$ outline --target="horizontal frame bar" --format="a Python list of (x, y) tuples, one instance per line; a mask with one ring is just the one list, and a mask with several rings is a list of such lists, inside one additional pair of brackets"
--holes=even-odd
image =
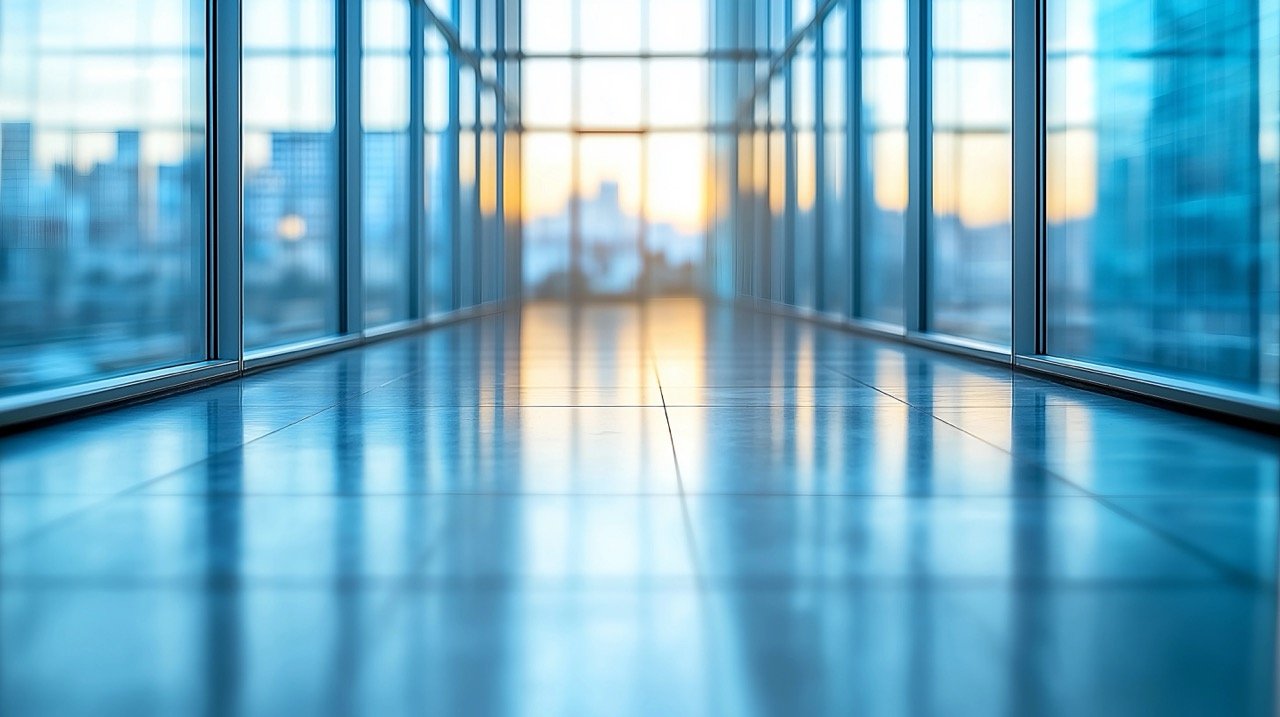
[(6, 399), (0, 399), (0, 434), (10, 433), (17, 429), (73, 414), (113, 407), (151, 397), (238, 376), (241, 372), (239, 360), (213, 360), (96, 380), (72, 386), (41, 390)]
[(1257, 430), (1268, 431), (1280, 426), (1280, 409), (1268, 405), (1247, 394), (1234, 392), (1214, 392), (1199, 385), (1162, 376), (1118, 369), (1074, 360), (1042, 356), (1011, 355), (973, 342), (959, 341), (930, 334), (915, 334), (902, 331), (896, 327), (855, 319), (844, 319), (791, 306), (765, 299), (742, 296), (732, 302), (754, 310), (808, 321), (828, 327), (887, 341), (1004, 366), (1018, 372), (1077, 385), (1128, 400), (1138, 399), (1168, 409), (1204, 415)]
[(1197, 384), (1168, 377), (1044, 355), (1036, 356), (1015, 356), (1014, 366), (1039, 374), (1068, 379), (1122, 393), (1129, 397), (1153, 400), (1159, 403), (1189, 408), (1231, 419), (1244, 419), (1249, 422), (1280, 428), (1280, 409), (1270, 406), (1248, 394), (1224, 390), (1217, 392)]

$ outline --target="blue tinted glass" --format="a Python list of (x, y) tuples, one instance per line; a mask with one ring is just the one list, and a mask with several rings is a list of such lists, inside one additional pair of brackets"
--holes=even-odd
[(1202, 0), (1163, 5), (1159, 13), (1140, 3), (1101, 0), (1088, 4), (1051, 0), (1048, 13), (1046, 217), (1048, 282), (1047, 349), (1052, 354), (1203, 382), (1277, 400), (1280, 332), (1277, 206), (1280, 196), (1280, 1)]
[(424, 227), (429, 279), (430, 313), (437, 314), (455, 310), (455, 257), (453, 223), (456, 212), (454, 207), (456, 179), (452, 171), (456, 146), (451, 136), (452, 121), (450, 99), (451, 65), (443, 38), (434, 26), (427, 26), (424, 40), (424, 111), (425, 125), (424, 148)]
[(338, 331), (337, 237), (334, 22), (333, 0), (258, 0), (245, 4), (243, 61), (244, 283), (244, 337), (246, 348), (252, 350), (321, 337)]
[(364, 305), (366, 326), (375, 327), (409, 319), (413, 314), (410, 299), (414, 268), (411, 254), (409, 176), (409, 0), (364, 0), (364, 39), (362, 93), (363, 162), (362, 249), (361, 259), (364, 277)]
[(1011, 212), (1012, 152), (1012, 68), (1011, 64), (1012, 12), (1011, 0), (933, 0), (933, 48), (931, 71), (933, 213), (929, 227), (927, 254), (928, 330), (1000, 345), (1009, 345), (1011, 333), (1012, 251)]
[(794, 235), (791, 275), (789, 279), (793, 287), (792, 302), (799, 307), (812, 308), (816, 306), (816, 278), (818, 274), (816, 243), (816, 215), (817, 169), (815, 119), (816, 76), (812, 42), (806, 42), (797, 50), (798, 54), (792, 63), (792, 112), (791, 143), (793, 182), (794, 217), (792, 227)]
[(824, 27), (823, 106), (822, 129), (824, 145), (821, 154), (824, 175), (820, 178), (823, 202), (822, 251), (818, 261), (818, 270), (823, 276), (823, 292), (818, 298), (821, 311), (844, 315), (848, 310), (848, 300), (853, 277), (849, 253), (851, 242), (848, 217), (849, 210), (846, 126), (846, 56), (844, 44), (847, 23), (844, 7), (839, 5), (829, 14)]
[(862, 160), (857, 182), (861, 195), (861, 274), (858, 278), (861, 317), (902, 326), (904, 319), (902, 282), (909, 192), (908, 175), (908, 53), (907, 8), (905, 0), (867, 0), (861, 3), (863, 52), (861, 59), (863, 90), (862, 120), (859, 151)]
[(106, 3), (83, 0), (9, 0), (0, 4), (0, 395), (205, 359), (205, 90), (204, 3), (187, 0), (122, 0)]
[(459, 119), (457, 143), (458, 160), (456, 179), (458, 189), (456, 266), (458, 309), (479, 303), (481, 233), (478, 184), (479, 174), (478, 153), (479, 149), (477, 80), (475, 71), (464, 65), (459, 72)]

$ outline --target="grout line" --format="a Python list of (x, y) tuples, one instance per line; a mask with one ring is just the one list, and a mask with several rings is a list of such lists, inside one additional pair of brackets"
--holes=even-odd
[[(36, 527), (0, 545), (0, 551), (12, 549), (62, 526), (67, 523), (76, 520), (116, 499), (131, 495), (138, 495), (146, 488), (207, 463), (219, 457), (239, 450), (337, 408), (343, 404), (355, 400), (404, 377), (400, 376), (357, 394), (341, 397), (334, 403), (254, 438), (231, 447), (209, 453), (200, 459), (171, 470), (163, 474), (145, 480), (113, 493), (103, 494), (101, 499)], [(233, 385), (244, 380), (240, 378), (226, 384)]]
[[(913, 411), (923, 414), (1009, 456), (1013, 460), (1015, 468), (1019, 463), (1031, 463), (1055, 480), (1072, 487), (1118, 516), (1134, 524), (1177, 549), (1202, 562), (1222, 574), (1227, 581), (1250, 587), (1265, 585), (1265, 581), (1222, 560), (1202, 548), (1114, 503), (1105, 496), (1097, 493), (1056, 472), (1038, 461), (1028, 461), (1014, 454), (1012, 450), (996, 444), (935, 414), (931, 411), (902, 399), (894, 397)], [(827, 369), (856, 382), (886, 395), (890, 394), (839, 369), (826, 365)]]
[(687, 493), (680, 464), (672, 426), (656, 358), (651, 353), (650, 360), (663, 404), (663, 412), (668, 430), (668, 434), (675, 469), (682, 516), (690, 558), (694, 569), (696, 581), (701, 590), (704, 584), (704, 577), (705, 573), (702, 567), (697, 543), (688, 504)]

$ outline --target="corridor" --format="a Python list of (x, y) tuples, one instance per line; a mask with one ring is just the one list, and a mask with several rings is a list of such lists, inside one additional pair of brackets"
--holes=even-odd
[(255, 374), (245, 378), (0, 439), (0, 713), (78, 715), (254, 714), (611, 715), (860, 714), (1264, 715), (1275, 711), (1278, 444), (1272, 437), (950, 356), (725, 305), (673, 299), (576, 307), (543, 302)]

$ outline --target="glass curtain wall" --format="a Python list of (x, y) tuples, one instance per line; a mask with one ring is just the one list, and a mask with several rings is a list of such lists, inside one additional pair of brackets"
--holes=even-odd
[(205, 360), (207, 354), (205, 182), (206, 32), (204, 3), (187, 0), (123, 0), (119, 2), (12, 0), (0, 3), (0, 398)]
[[(507, 86), (496, 63), (510, 6), (501, 0), (420, 3), (413, 0), (257, 0), (232, 5), (194, 0), (124, 0), (108, 3), (11, 1), (0, 3), (0, 428), (206, 380), (362, 341), (368, 332), (420, 328), (452, 312), (487, 306), (505, 298)], [(217, 61), (206, 45), (206, 37), (218, 38)]]
[(1047, 353), (1212, 386), (1276, 402), (1280, 384), (1278, 268), (1277, 179), (1280, 175), (1280, 3), (1275, 0), (1174, 2), (1158, 0), (1148, 6), (1111, 0), (1083, 4), (1049, 0), (1047, 17), (1046, 149)]
[(932, 0), (929, 15), (932, 31), (931, 61), (927, 71), (930, 93), (930, 176), (932, 180), (931, 214), (925, 246), (926, 286), (926, 330), (1009, 348), (1012, 328), (1012, 134), (1012, 0)]
[(713, 64), (708, 54), (708, 5), (706, 0), (624, 0), (606, 3), (583, 0), (526, 0), (522, 3), (521, 148), (524, 291), (530, 297), (625, 297), (691, 293), (703, 287), (709, 223), (709, 148), (708, 83)]
[(411, 186), (411, 120), (410, 79), (412, 26), (409, 18), (413, 0), (363, 0), (362, 115), (363, 143), (362, 261), (363, 266), (365, 327), (373, 328), (406, 321), (415, 315), (413, 287), (415, 276), (412, 227)]
[(457, 184), (451, 176), (457, 161), (456, 106), (452, 100), (456, 95), (458, 64), (449, 51), (446, 39), (437, 25), (429, 23), (424, 29), (423, 85), (424, 142), (423, 157), (423, 198), (424, 210), (422, 242), (427, 251), (428, 311), (430, 315), (445, 315), (458, 307), (455, 295), (456, 258), (454, 220), (457, 213)]
[(908, 88), (910, 40), (907, 0), (866, 0), (861, 3), (861, 21), (858, 53), (850, 55), (850, 68), (860, 73), (861, 105), (858, 114), (861, 123), (854, 139), (857, 159), (856, 188), (860, 201), (857, 213), (857, 305), (851, 316), (898, 327), (905, 326), (904, 265), (911, 191), (909, 176)]
[[(735, 141), (716, 146), (717, 176), (731, 172), (732, 265), (736, 293), (749, 299), (842, 318), (852, 326), (1112, 386), (1276, 421), (1280, 395), (1280, 0), (1042, 2), (1038, 22), (1016, 21), (1011, 0), (716, 1), (712, 15), (736, 31), (715, 30), (716, 51), (756, 49), (762, 56), (739, 64), (748, 71), (715, 74), (713, 115), (733, 118)], [(1013, 183), (1014, 173), (1037, 161), (1034, 151), (1014, 157), (1016, 138), (1044, 152), (1038, 182)], [(1042, 76), (1014, 92), (1015, 62), (1043, 66)], [(1035, 220), (1014, 233), (1015, 210)], [(1036, 257), (1016, 271), (1014, 255)]]
[(339, 333), (339, 274), (337, 76), (336, 8), (333, 0), (261, 0), (245, 4), (242, 39), (243, 99), (244, 343), (250, 351)]

